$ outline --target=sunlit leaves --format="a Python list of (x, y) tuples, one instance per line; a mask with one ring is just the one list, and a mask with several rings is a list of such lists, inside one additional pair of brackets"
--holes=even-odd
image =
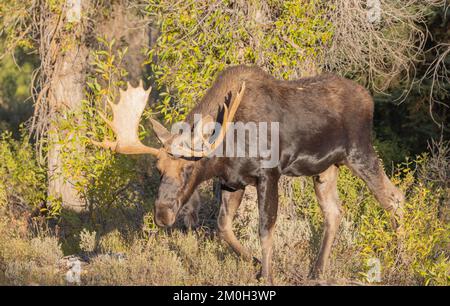
[[(331, 38), (331, 28), (322, 9), (315, 1), (268, 1), (252, 1), (245, 5), (255, 8), (257, 14), (250, 16), (246, 9), (231, 1), (218, 2), (209, 0), (197, 1), (192, 0), (174, 3), (166, 0), (149, 0), (146, 10), (149, 15), (154, 16), (159, 23), (160, 33), (155, 46), (147, 52), (148, 62), (152, 68), (154, 80), (161, 94), (156, 110), (169, 122), (183, 119), (187, 112), (199, 101), (218, 73), (227, 66), (238, 64), (256, 64), (264, 68), (276, 77), (288, 79), (304, 74), (303, 64), (306, 59), (313, 60), (321, 55), (321, 46)], [(268, 16), (260, 17), (267, 13)], [(291, 43), (286, 42), (286, 37)]]

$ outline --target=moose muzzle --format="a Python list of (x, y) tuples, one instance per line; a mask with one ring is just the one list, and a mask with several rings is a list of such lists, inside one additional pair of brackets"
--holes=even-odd
[(155, 221), (158, 226), (163, 227), (169, 227), (173, 225), (176, 219), (176, 214), (173, 210), (172, 208), (161, 205), (156, 204), (155, 213)]

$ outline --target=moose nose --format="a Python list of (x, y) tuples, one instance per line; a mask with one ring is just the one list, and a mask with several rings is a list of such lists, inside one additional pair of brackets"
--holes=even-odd
[(155, 214), (155, 221), (158, 226), (163, 227), (169, 227), (173, 225), (176, 219), (175, 215), (171, 209), (166, 208), (162, 208), (160, 209), (156, 209)]

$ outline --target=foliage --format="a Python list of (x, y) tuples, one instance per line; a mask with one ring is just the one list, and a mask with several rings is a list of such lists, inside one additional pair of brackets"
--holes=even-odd
[(95, 231), (91, 232), (84, 228), (80, 233), (80, 241), (79, 246), (81, 251), (88, 253), (91, 253), (95, 251), (97, 242), (96, 239), (96, 233)]
[[(447, 218), (443, 212), (449, 196), (444, 183), (423, 178), (437, 178), (428, 172), (439, 157), (423, 155), (402, 165), (392, 179), (406, 194), (405, 220), (402, 224), (403, 234), (398, 236), (391, 230), (388, 213), (384, 212), (361, 180), (354, 177), (346, 167), (341, 167), (338, 183), (339, 194), (342, 201), (344, 216), (331, 257), (328, 279), (337, 279), (337, 283), (367, 282), (371, 259), (378, 259), (381, 265), (381, 284), (422, 285), (448, 285), (450, 266), (448, 248), (450, 228)], [(211, 192), (202, 194), (206, 202), (201, 211), (203, 225), (194, 232), (184, 232), (177, 229), (168, 232), (156, 228), (149, 213), (142, 228), (139, 220), (133, 220), (139, 225), (122, 232), (127, 212), (123, 210), (118, 214), (111, 209), (106, 211), (107, 223), (118, 227), (101, 228), (98, 218), (90, 218), (77, 224), (79, 249), (89, 258), (89, 264), (83, 265), (82, 284), (183, 284), (258, 284), (255, 278), (257, 267), (238, 258), (215, 235), (215, 217), (218, 209)], [(275, 240), (274, 261), (277, 284), (305, 284), (307, 275), (319, 248), (323, 220), (314, 195), (311, 180), (296, 178), (291, 181), (283, 182), (280, 190), (281, 200)], [(58, 264), (64, 250), (68, 250), (52, 232), (42, 229), (36, 232), (31, 231), (26, 220), (15, 218), (0, 208), (0, 284), (64, 284), (65, 269)], [(258, 212), (255, 205), (256, 193), (249, 187), (234, 224), (238, 238), (258, 257), (260, 249), (258, 234)], [(25, 194), (30, 190), (25, 179), (24, 184), (15, 188)], [(4, 203), (11, 199), (4, 196), (5, 189), (0, 187), (0, 201)], [(29, 161), (34, 158), (20, 153), (21, 158)], [(62, 229), (67, 230), (67, 226), (61, 223)], [(68, 254), (75, 252), (72, 248)]]
[(175, 3), (163, 0), (149, 0), (146, 9), (149, 15), (156, 16), (159, 23), (160, 33), (155, 45), (148, 53), (149, 60), (160, 95), (161, 101), (157, 108), (162, 114), (165, 120), (170, 122), (182, 119), (186, 114), (204, 94), (218, 72), (228, 65), (239, 64), (257, 64), (277, 77), (288, 79), (304, 74), (312, 60), (321, 55), (323, 50), (322, 46), (328, 42), (331, 37), (330, 25), (326, 19), (322, 8), (316, 0), (302, 1), (302, 5), (298, 5), (298, 1), (251, 1), (245, 4), (240, 4), (234, 1), (185, 1)]
[[(64, 284), (64, 269), (60, 265), (61, 256), (82, 252), (90, 261), (82, 277), (82, 284), (255, 284), (256, 267), (239, 259), (214, 236), (217, 207), (210, 193), (206, 196), (201, 227), (196, 232), (166, 231), (156, 227), (151, 211), (158, 178), (147, 172), (149, 160), (135, 159), (91, 146), (90, 139), (113, 138), (113, 134), (99, 118), (97, 112), (109, 113), (106, 101), (117, 99), (117, 88), (125, 85), (124, 50), (117, 50), (115, 42), (99, 37), (100, 48), (91, 53), (91, 68), (82, 109), (67, 113), (58, 113), (55, 124), (61, 132), (57, 145), (61, 152), (62, 176), (72, 183), (88, 204), (88, 213), (79, 215), (60, 210), (59, 201), (47, 197), (47, 169), (39, 164), (27, 132), (18, 141), (7, 131), (0, 138), (0, 284)], [(156, 107), (166, 121), (179, 121), (203, 95), (217, 73), (227, 65), (242, 63), (259, 65), (276, 77), (290, 79), (322, 69), (321, 63), (332, 56), (329, 46), (340, 52), (332, 62), (336, 71), (356, 79), (367, 77), (377, 87), (395, 80), (399, 93), (388, 98), (401, 96), (407, 86), (395, 79), (409, 67), (404, 57), (417, 47), (413, 42), (407, 50), (392, 47), (405, 44), (401, 38), (409, 37), (414, 43), (420, 30), (409, 31), (411, 19), (394, 22), (397, 18), (411, 17), (411, 10), (389, 0), (381, 2), (404, 14), (390, 16), (384, 24), (373, 25), (371, 33), (355, 21), (365, 21), (365, 8), (355, 1), (339, 2), (358, 6), (354, 17), (338, 13), (332, 16), (347, 19), (344, 25), (328, 17), (334, 12), (321, 1), (310, 0), (192, 1), (147, 0), (146, 13), (159, 22), (160, 35), (154, 46), (147, 54), (161, 102)], [(331, 259), (330, 277), (367, 281), (372, 258), (380, 261), (382, 273), (381, 284), (409, 284), (446, 285), (450, 283), (448, 203), (448, 148), (440, 151), (445, 156), (425, 155), (401, 165), (393, 178), (407, 196), (403, 234), (397, 236), (390, 227), (388, 215), (379, 206), (362, 181), (356, 178), (344, 167), (340, 172), (338, 186), (345, 215)], [(303, 284), (318, 250), (323, 222), (310, 180), (297, 178), (283, 184), (274, 258), (277, 282), (281, 284)], [(391, 111), (382, 103), (378, 104), (382, 120), (377, 121), (377, 146), (384, 160), (400, 161), (412, 152), (423, 151), (423, 144), (413, 147), (436, 133), (423, 118), (427, 108), (422, 95), (412, 90), (413, 100)], [(34, 48), (38, 37), (29, 27), (36, 1), (11, 1), (0, 2), (1, 53), (12, 51), (15, 47)], [(15, 71), (12, 58), (4, 58), (2, 64), (0, 98), (14, 106), (24, 99), (34, 66), (18, 57), (22, 72)], [(235, 230), (240, 240), (258, 256), (260, 248), (257, 233), (256, 194), (249, 188), (235, 222)], [(53, 232), (37, 225), (27, 216), (16, 217), (11, 210), (40, 208), (48, 217), (62, 216)], [(45, 1), (54, 17), (60, 13), (61, 1)], [(385, 48), (369, 43), (381, 37), (397, 42)], [(346, 44), (339, 44), (339, 36), (357, 32), (359, 41), (345, 39)], [(61, 30), (64, 35), (73, 31), (70, 23)], [(60, 40), (67, 48), (75, 41)], [(46, 202), (57, 203), (47, 211)], [(141, 137), (148, 136), (141, 127)], [(405, 121), (398, 119), (400, 110)], [(375, 55), (375, 63), (368, 59)]]
[[(67, 5), (66, 0), (50, 0), (46, 1), (32, 0), (5, 0), (0, 3), (0, 36), (4, 39), (4, 43), (0, 48), (0, 59), (6, 54), (13, 52), (17, 48), (25, 48), (31, 50), (39, 50), (42, 46), (41, 36), (42, 32), (47, 27), (53, 27), (53, 35), (64, 34), (59, 37), (62, 52), (68, 49), (79, 37), (79, 33), (75, 23), (66, 21), (62, 27), (61, 25)], [(109, 3), (105, 3), (102, 1), (92, 1), (92, 9), (89, 13), (91, 18), (97, 15), (105, 14), (105, 7), (109, 7)], [(87, 13), (81, 17), (87, 17)], [(42, 53), (41, 56), (46, 56)], [(59, 33), (55, 32), (62, 31)]]
[[(447, 249), (450, 242), (450, 223), (442, 217), (442, 211), (449, 195), (445, 187), (433, 182), (425, 183), (422, 178), (432, 161), (424, 154), (415, 160), (406, 162), (400, 165), (395, 174), (393, 180), (407, 196), (404, 219), (402, 225), (404, 236), (397, 236), (391, 227), (388, 213), (386, 213), (368, 190), (363, 181), (353, 176), (347, 168), (341, 167), (338, 182), (338, 188), (345, 220), (350, 224), (350, 231), (354, 232), (356, 236), (353, 247), (360, 257), (361, 265), (360, 274), (365, 281), (369, 267), (368, 263), (375, 258), (381, 262), (382, 282), (392, 284), (403, 284), (412, 283), (430, 285), (450, 285), (450, 254)], [(285, 191), (285, 200), (296, 205), (300, 215), (309, 222), (313, 235), (319, 236), (316, 243), (320, 240), (323, 218), (315, 198), (312, 182), (301, 179), (294, 179)]]
[(450, 281), (450, 255), (448, 251), (448, 245), (450, 241), (450, 224), (440, 217), (443, 203), (447, 191), (443, 188), (422, 182), (417, 177), (417, 169), (423, 169), (428, 167), (429, 160), (424, 155), (413, 161), (405, 162), (393, 178), (407, 196), (404, 220), (402, 226), (403, 234), (399, 236), (395, 235), (388, 226), (389, 222), (385, 212), (375, 205), (370, 205), (362, 218), (360, 226), (361, 236), (359, 242), (363, 258), (380, 258), (384, 271), (384, 276), (391, 283), (410, 282), (418, 282), (427, 285), (448, 285)]
[[(362, 181), (356, 178), (345, 168), (341, 168), (338, 183), (339, 193), (343, 203), (344, 216), (331, 257), (331, 263), (328, 279), (336, 279), (338, 283), (365, 283), (369, 281), (368, 276), (371, 261), (379, 259), (381, 271), (380, 284), (415, 285), (448, 285), (450, 266), (448, 248), (450, 230), (448, 222), (442, 216), (442, 210), (449, 196), (440, 184), (424, 183), (420, 176), (432, 161), (429, 156), (420, 156), (417, 160), (403, 164), (393, 178), (407, 196), (403, 231), (397, 235), (391, 228), (388, 214), (381, 209)], [(117, 230), (99, 232), (87, 230), (85, 226), (93, 226), (91, 222), (79, 225), (81, 232), (80, 247), (90, 259), (88, 264), (83, 268), (82, 284), (178, 284), (182, 285), (201, 284), (258, 284), (255, 278), (257, 267), (238, 258), (214, 235), (215, 229), (209, 225), (213, 220), (203, 220), (204, 226), (193, 232), (155, 230), (149, 231), (146, 226), (124, 234)], [(320, 244), (322, 220), (310, 180), (306, 181), (296, 178), (281, 189), (282, 197), (276, 231), (274, 261), (277, 284), (308, 284), (306, 277), (317, 253)], [(0, 226), (0, 275), (6, 276), (5, 283), (26, 284), (63, 284), (64, 271), (55, 271), (56, 262), (62, 255), (56, 239), (50, 232), (43, 232), (40, 237), (34, 237), (26, 226), (15, 220), (17, 226), (6, 226), (14, 221), (2, 214)], [(259, 253), (258, 224), (255, 192), (249, 189), (234, 224), (235, 230), (239, 238), (255, 255)], [(215, 209), (214, 198), (208, 198), (203, 214), (211, 216), (211, 209)], [(52, 250), (52, 256), (44, 256), (48, 250)], [(12, 245), (5, 244), (5, 239)]]
[[(13, 134), (16, 138), (20, 136), (19, 129), (19, 125), (28, 119), (32, 113), (32, 105), (30, 97), (30, 88), (33, 71), (37, 64), (34, 56), (26, 54), (26, 50), (17, 50), (13, 56), (7, 56), (0, 61), (0, 84), (2, 84), (0, 91), (0, 131), (4, 131), (8, 130), (13, 132)], [(0, 38), (0, 44), (3, 42)]]
[[(148, 60), (153, 72), (153, 81), (159, 91), (159, 99), (156, 108), (166, 122), (182, 120), (188, 111), (199, 101), (218, 73), (229, 65), (246, 63), (259, 65), (278, 78), (290, 79), (324, 70), (329, 70), (360, 82), (373, 91), (383, 93), (375, 95), (376, 108), (375, 127), (377, 134), (377, 146), (385, 164), (389, 168), (403, 161), (405, 156), (419, 154), (425, 150), (428, 138), (440, 136), (441, 130), (430, 115), (428, 96), (431, 87), (429, 78), (417, 83), (434, 59), (433, 52), (425, 52), (426, 48), (445, 40), (442, 34), (437, 42), (425, 34), (427, 27), (434, 30), (445, 26), (445, 15), (440, 22), (433, 21), (443, 8), (443, 1), (437, 0), (399, 2), (390, 0), (380, 1), (381, 21), (371, 23), (367, 20), (368, 8), (359, 1), (331, 1), (326, 3), (319, 1), (295, 1), (249, 1), (244, 4), (234, 1), (191, 1), (174, 3), (162, 0), (147, 0), (146, 12), (155, 19), (159, 30), (159, 35), (154, 46), (148, 52)], [(444, 95), (430, 112), (439, 113), (438, 122), (445, 122), (447, 110)], [(392, 103), (403, 99), (407, 102), (400, 105)], [(426, 62), (419, 61), (427, 55)]]
[(386, 171), (390, 173), (394, 170), (394, 166), (404, 161), (405, 157), (410, 156), (411, 154), (405, 140), (401, 138), (394, 132), (390, 128), (386, 127), (381, 127), (378, 129), (383, 136), (377, 134), (377, 136), (374, 140), (374, 146), (386, 168)]
[(30, 7), (32, 7), (33, 1), (24, 1), (9, 0), (0, 2), (0, 24), (1, 34), (5, 40), (0, 49), (0, 54), (12, 52), (17, 47), (22, 47), (29, 48), (33, 46), (32, 41), (28, 35), (31, 27), (30, 25), (31, 19)]
[[(0, 137), (0, 193), (6, 200), (9, 205), (24, 206), (26, 208), (41, 208), (42, 204), (46, 202), (47, 198), (46, 193), (46, 169), (37, 162), (34, 149), (29, 141), (29, 137), (23, 132), (21, 140), (13, 140), (11, 132), (3, 132)], [(50, 217), (58, 212), (59, 207), (55, 206), (50, 212)]]

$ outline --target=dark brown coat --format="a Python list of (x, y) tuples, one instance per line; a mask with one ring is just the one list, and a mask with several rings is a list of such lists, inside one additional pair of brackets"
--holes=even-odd
[[(237, 253), (246, 258), (251, 258), (250, 253), (241, 245), (232, 232), (232, 221), (247, 185), (256, 185), (260, 215), (259, 230), (262, 248), (262, 265), (261, 276), (272, 282), (271, 262), (273, 231), (277, 215), (278, 201), (278, 181), (281, 175), (296, 176), (313, 176), (316, 196), (324, 214), (324, 236), (317, 262), (312, 271), (312, 276), (321, 276), (327, 264), (331, 248), (341, 217), (341, 211), (336, 184), (339, 166), (346, 165), (365, 182), (384, 208), (395, 212), (393, 219), (394, 225), (401, 214), (403, 196), (387, 177), (372, 146), (373, 101), (366, 89), (352, 81), (330, 74), (290, 81), (277, 80), (258, 67), (236, 66), (222, 72), (203, 98), (187, 117), (187, 121), (192, 123), (194, 114), (210, 115), (219, 120), (223, 104), (231, 101), (244, 81), (246, 86), (243, 98), (234, 120), (244, 122), (280, 122), (279, 164), (273, 168), (261, 168), (259, 158), (248, 158), (209, 157), (197, 159), (174, 158), (164, 151), (159, 155), (158, 169), (162, 172), (162, 179), (156, 206), (156, 221), (160, 226), (172, 225), (181, 206), (188, 202), (201, 182), (214, 177), (220, 178), (222, 186), (222, 201), (218, 222), (219, 234)], [(162, 130), (155, 126), (155, 131), (163, 141), (167, 140)]]

